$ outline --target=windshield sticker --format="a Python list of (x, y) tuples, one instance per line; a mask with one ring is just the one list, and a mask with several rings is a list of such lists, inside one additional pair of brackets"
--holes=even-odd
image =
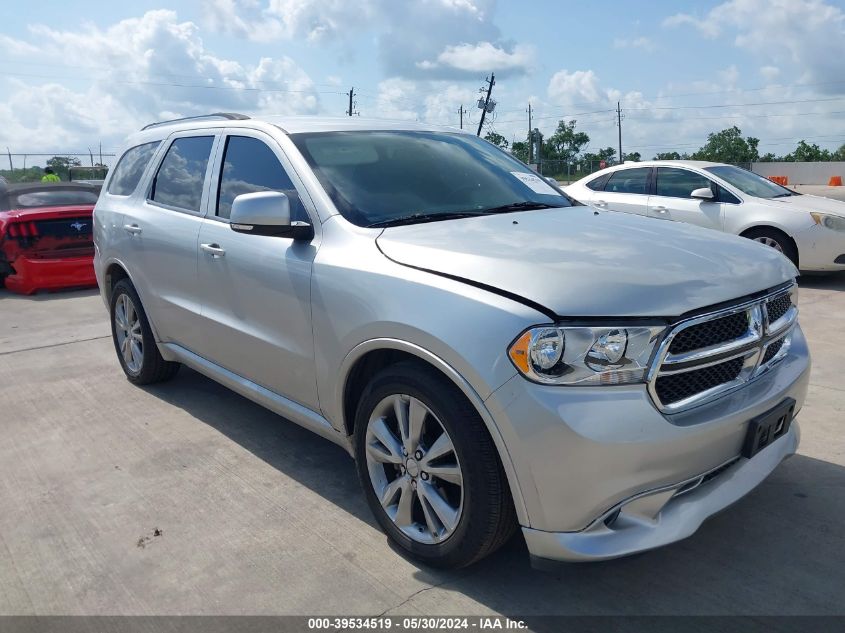
[(509, 172), (526, 185), (533, 191), (540, 194), (560, 196), (560, 193), (550, 186), (550, 184), (541, 177), (535, 174), (520, 172)]

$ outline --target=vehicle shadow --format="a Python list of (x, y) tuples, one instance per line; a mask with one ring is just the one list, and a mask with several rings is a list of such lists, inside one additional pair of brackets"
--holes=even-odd
[(32, 302), (49, 301), (59, 299), (71, 299), (79, 297), (95, 296), (99, 294), (98, 286), (81, 288), (77, 287), (47, 291), (39, 291), (30, 295), (25, 295), (12, 292), (0, 286), (0, 300), (7, 301), (11, 300)]
[[(402, 605), (397, 612), (445, 615), (443, 608), (459, 609), (454, 615), (491, 611), (512, 615), (690, 615), (743, 614), (766, 615), (845, 614), (845, 538), (841, 527), (845, 522), (845, 467), (799, 455), (784, 462), (766, 482), (737, 504), (705, 523), (693, 537), (668, 547), (623, 559), (599, 563), (562, 565), (555, 573), (532, 570), (524, 542), (518, 534), (495, 554), (469, 568), (450, 572), (418, 566), (417, 579), (432, 586)], [(358, 484), (354, 464), (344, 450), (184, 367), (173, 384), (145, 387), (149, 393), (187, 411), (272, 466), (377, 530)], [(443, 592), (463, 594), (459, 600), (443, 600)]]
[(836, 290), (845, 291), (845, 271), (830, 273), (802, 274), (799, 279), (799, 287), (823, 290)]

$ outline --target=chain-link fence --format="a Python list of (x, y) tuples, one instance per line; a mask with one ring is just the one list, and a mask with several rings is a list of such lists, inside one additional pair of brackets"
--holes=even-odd
[(102, 152), (98, 149), (86, 152), (71, 153), (57, 152), (28, 152), (12, 151), (8, 149), (4, 152), (0, 149), (0, 174), (8, 183), (40, 181), (45, 173), (45, 168), (49, 166), (62, 181), (77, 180), (102, 180), (108, 168), (115, 161), (115, 154), (110, 152)]
[(568, 183), (573, 182), (607, 167), (614, 165), (614, 161), (592, 160), (577, 160), (573, 161), (553, 160), (542, 160), (538, 165), (538, 170), (541, 175), (554, 178), (559, 181)]

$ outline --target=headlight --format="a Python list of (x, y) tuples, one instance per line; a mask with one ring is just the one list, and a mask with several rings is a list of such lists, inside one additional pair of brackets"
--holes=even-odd
[(845, 218), (838, 216), (830, 215), (814, 212), (810, 213), (815, 223), (829, 229), (836, 231), (845, 232)]
[(534, 381), (546, 384), (573, 385), (626, 384), (643, 382), (655, 345), (665, 328), (661, 326), (647, 327), (573, 327), (537, 326), (526, 331), (515, 340), (508, 349), (509, 356), (516, 367), (524, 376)]

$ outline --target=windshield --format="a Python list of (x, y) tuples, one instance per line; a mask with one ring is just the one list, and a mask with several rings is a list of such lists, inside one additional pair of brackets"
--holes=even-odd
[(459, 217), (551, 207), (568, 207), (574, 204), (558, 190), (523, 164), (489, 143), (471, 135), (455, 133), (398, 131), (353, 131), (292, 134), (292, 138), (342, 215), (356, 225), (367, 226), (422, 222)]
[(757, 197), (766, 199), (799, 195), (795, 192), (754, 173), (734, 166), (724, 165), (720, 166), (706, 167), (705, 170), (724, 180), (746, 194)]

